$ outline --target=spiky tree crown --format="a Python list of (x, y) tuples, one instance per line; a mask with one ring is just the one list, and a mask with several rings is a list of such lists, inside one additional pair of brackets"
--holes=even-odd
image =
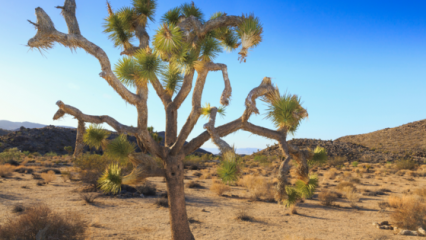
[[(192, 68), (202, 70), (206, 63), (214, 60), (223, 49), (231, 51), (241, 45), (240, 39), (243, 45), (244, 59), (247, 55), (248, 48), (256, 46), (261, 40), (262, 28), (258, 18), (251, 15), (243, 15), (240, 25), (235, 27), (221, 26), (213, 29), (200, 37), (196, 35), (191, 31), (184, 34), (185, 30), (179, 23), (189, 18), (194, 18), (205, 24), (204, 15), (199, 8), (192, 3), (173, 8), (164, 14), (161, 19), (161, 23), (152, 41), (153, 53), (132, 52), (118, 61), (115, 67), (115, 72), (118, 78), (129, 87), (136, 87), (152, 78), (161, 77), (166, 91), (171, 95), (179, 89), (182, 78), (181, 74), (186, 72)], [(131, 7), (127, 7), (114, 12), (109, 4), (109, 15), (105, 20), (104, 28), (116, 47), (122, 46), (125, 50), (133, 49), (132, 39), (137, 33), (137, 26), (147, 26), (148, 20), (154, 21), (153, 16), (155, 12), (156, 0), (134, 0)], [(211, 15), (211, 20), (226, 15), (220, 12)]]

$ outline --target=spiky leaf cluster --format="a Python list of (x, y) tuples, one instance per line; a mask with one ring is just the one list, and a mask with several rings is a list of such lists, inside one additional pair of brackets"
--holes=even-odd
[(262, 26), (259, 19), (252, 14), (250, 15), (243, 16), (243, 20), (236, 30), (240, 39), (241, 39), (242, 48), (240, 52), (239, 51), (240, 56), (240, 60), (245, 62), (245, 58), (247, 57), (249, 48), (257, 46), (262, 40), (263, 27)]
[(178, 67), (171, 63), (170, 63), (167, 69), (161, 73), (162, 77), (163, 85), (164, 88), (168, 93), (171, 96), (179, 90), (183, 81), (183, 77), (181, 73), (181, 71)]
[(148, 127), (147, 129), (154, 141), (158, 142), (159, 143), (164, 139), (160, 136), (159, 136), (157, 132), (154, 132), (154, 127), (150, 126), (152, 127)]
[(219, 41), (213, 37), (209, 36), (202, 41), (201, 46), (201, 53), (199, 59), (200, 61), (209, 62), (211, 61), (218, 56), (218, 54), (222, 52), (222, 50), (220, 47)]
[(187, 18), (191, 16), (193, 16), (199, 19), (199, 20), (203, 20), (204, 15), (198, 7), (194, 7), (196, 6), (194, 4), (190, 4), (186, 3), (186, 4), (181, 5), (181, 11), (183, 15)]
[(124, 47), (124, 49), (128, 49), (132, 47), (131, 42), (130, 44), (131, 39), (134, 35), (129, 29), (128, 24), (126, 21), (125, 23), (121, 17), (120, 19), (120, 15), (116, 13), (113, 13), (105, 19), (104, 26), (104, 33), (108, 33), (109, 35), (109, 39), (113, 41), (115, 47)]
[(173, 55), (181, 52), (183, 43), (182, 34), (178, 26), (172, 23), (168, 24), (164, 23), (157, 32), (154, 37), (153, 44), (156, 50), (156, 53), (163, 59), (169, 59)]
[[(215, 38), (220, 41), (220, 45), (227, 51), (231, 51), (239, 46), (238, 39), (238, 37), (236, 33), (233, 28), (225, 26), (224, 26), (214, 29), (212, 33)], [(215, 19), (224, 15), (224, 13), (220, 12), (216, 12), (211, 16), (211, 20)]]
[(110, 134), (110, 132), (102, 128), (102, 126), (98, 124), (91, 124), (86, 130), (85, 134), (83, 136), (83, 142), (89, 146), (98, 149), (102, 146), (104, 140), (106, 140)]
[(122, 57), (124, 58), (118, 60), (118, 62), (115, 66), (114, 72), (119, 80), (124, 84), (129, 87), (134, 87), (136, 86), (136, 82), (139, 77), (138, 78), (137, 71), (138, 69), (137, 64), (133, 58), (129, 57)]
[(318, 186), (318, 178), (316, 175), (312, 175), (311, 177), (310, 175), (308, 182), (305, 182), (301, 180), (297, 180), (295, 184), (297, 190), (302, 198), (308, 199), (312, 198), (313, 195), (315, 190)]
[(177, 8), (174, 8), (165, 13), (161, 19), (162, 22), (169, 24), (173, 24), (177, 25), (179, 20), (179, 18), (181, 15), (181, 8), (179, 7), (175, 7)]
[(223, 159), (217, 170), (218, 175), (220, 179), (222, 179), (223, 182), (227, 184), (237, 181), (240, 174), (240, 166), (241, 164), (235, 153), (233, 151), (229, 151), (225, 153), (223, 153)]
[(302, 120), (308, 117), (307, 111), (301, 105), (301, 98), (296, 95), (293, 95), (285, 93), (284, 95), (280, 95), (277, 88), (275, 91), (266, 95), (262, 100), (266, 102), (268, 106), (266, 113), (266, 118), (271, 119), (275, 126), (280, 129), (286, 129), (290, 134), (294, 134), (299, 126)]
[(328, 158), (327, 152), (325, 148), (318, 146), (317, 146), (314, 151), (311, 159), (308, 159), (308, 163), (309, 167), (311, 167), (316, 164), (322, 164), (326, 162)]
[(285, 190), (287, 194), (287, 200), (286, 198), (283, 202), (283, 204), (288, 208), (294, 205), (301, 199), (301, 195), (300, 194), (295, 187), (287, 186), (286, 185)]
[(133, 0), (133, 6), (137, 14), (146, 18), (153, 22), (154, 22), (154, 18), (156, 7), (157, 5), (156, 0)]
[[(205, 104), (201, 109), (201, 116), (202, 116), (208, 119), (210, 117), (211, 109), (212, 108), (210, 104), (211, 103), (205, 103)], [(224, 106), (219, 106), (221, 107), (217, 108), (217, 114), (218, 112), (221, 116), (225, 116), (226, 111), (225, 113), (226, 107)]]
[(98, 185), (100, 189), (106, 193), (111, 193), (116, 194), (121, 191), (122, 176), (121, 175), (121, 169), (118, 164), (111, 164), (105, 171), (103, 175), (98, 179)]
[(120, 159), (124, 159), (128, 157), (127, 156), (135, 151), (135, 146), (127, 140), (127, 136), (123, 134), (122, 134), (115, 138), (116, 139), (110, 141), (107, 146), (105, 150), (105, 153), (108, 157)]

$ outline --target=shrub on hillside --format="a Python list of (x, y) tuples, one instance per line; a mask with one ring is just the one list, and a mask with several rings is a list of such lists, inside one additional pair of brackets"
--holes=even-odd
[(328, 190), (322, 190), (318, 196), (319, 199), (321, 203), (322, 204), (326, 206), (330, 206), (336, 201), (338, 197), (337, 194)]
[(7, 149), (0, 153), (0, 164), (2, 164), (11, 160), (14, 160), (19, 162), (21, 159), (21, 158), (25, 156), (25, 154), (21, 153), (19, 149), (18, 151), (18, 148), (9, 148), (11, 149)]
[(327, 161), (329, 165), (334, 167), (343, 166), (346, 161), (347, 163), (347, 157), (345, 156), (336, 156), (334, 157), (327, 160), (329, 161)]
[(43, 179), (45, 183), (49, 183), (55, 180), (56, 178), (56, 176), (54, 171), (51, 170), (46, 173), (41, 173), (40, 175), (42, 179)]
[(0, 227), (0, 239), (8, 240), (23, 239), (84, 239), (84, 233), (87, 228), (87, 224), (78, 214), (71, 212), (66, 212), (63, 214), (59, 214), (50, 210), (46, 205), (37, 205), (25, 209), (25, 212), (14, 219), (8, 219), (10, 220)]
[(411, 170), (415, 169), (416, 165), (416, 163), (414, 161), (406, 159), (407, 160), (402, 159), (395, 161), (395, 165), (396, 169), (401, 170)]
[(15, 167), (9, 164), (3, 164), (5, 165), (0, 165), (0, 177), (4, 178), (12, 176), (13, 172), (15, 168)]

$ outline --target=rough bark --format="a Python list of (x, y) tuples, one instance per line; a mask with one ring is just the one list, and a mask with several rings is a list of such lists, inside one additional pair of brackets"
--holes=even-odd
[(77, 129), (76, 142), (73, 157), (76, 158), (82, 155), (84, 147), (83, 136), (85, 132), (85, 122), (82, 120), (78, 120), (78, 127)]
[(241, 23), (242, 19), (242, 17), (236, 16), (227, 16), (225, 13), (224, 15), (214, 19), (210, 20), (203, 24), (200, 20), (193, 16), (191, 16), (187, 18), (179, 23), (178, 24), (179, 27), (184, 30), (184, 34), (185, 34), (189, 33), (192, 29), (194, 31), (198, 38), (202, 38), (203, 37), (210, 31), (217, 28), (230, 26), (228, 27), (234, 27)]
[(233, 150), (225, 141), (221, 139), (219, 135), (215, 130), (214, 126), (217, 113), (217, 108), (215, 107), (211, 108), (211, 109), (209, 122), (204, 125), (204, 129), (206, 129), (209, 133), (213, 142), (220, 150), (223, 153), (230, 151), (234, 151)]
[(179, 240), (191, 240), (195, 239), (193, 235), (190, 230), (188, 220), (186, 208), (185, 196), (184, 191), (184, 177), (183, 160), (186, 155), (180, 154), (176, 156), (169, 155), (165, 160), (165, 176), (167, 184), (168, 199), (170, 210), (169, 212), (172, 235), (172, 239)]

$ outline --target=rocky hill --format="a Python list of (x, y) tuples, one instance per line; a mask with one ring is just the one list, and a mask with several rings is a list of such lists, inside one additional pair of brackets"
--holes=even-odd
[[(74, 149), (76, 138), (76, 129), (67, 128), (51, 126), (40, 128), (28, 128), (22, 127), (17, 131), (11, 131), (5, 135), (0, 136), (0, 152), (3, 152), (5, 149), (17, 147), (19, 150), (23, 151), (38, 152), (42, 154), (50, 152), (55, 152), (58, 154), (64, 154), (68, 153), (64, 149), (65, 146), (72, 146)], [(136, 138), (132, 136), (128, 136), (128, 140), (136, 145)], [(112, 139), (117, 137), (118, 133), (112, 132), (108, 139)], [(199, 154), (210, 153), (202, 149), (199, 149), (195, 152)], [(158, 132), (158, 135), (162, 136), (163, 140), (162, 144), (164, 144), (164, 132)], [(84, 150), (85, 152), (90, 151), (90, 149), (87, 145)], [(102, 151), (96, 151), (93, 148), (91, 152), (102, 153)], [(140, 150), (137, 146), (135, 151), (140, 152)]]
[(395, 154), (407, 156), (421, 157), (426, 158), (426, 119), (419, 121), (413, 122), (393, 128), (388, 128), (365, 134), (346, 136), (337, 139), (334, 141), (352, 143), (362, 145), (372, 150), (386, 154)]
[[(422, 162), (426, 161), (426, 158), (415, 156), (404, 156), (400, 154), (387, 153), (383, 153), (378, 151), (374, 151), (367, 147), (361, 145), (348, 142), (338, 141), (323, 140), (309, 139), (291, 139), (288, 143), (303, 149), (307, 148), (314, 149), (318, 146), (325, 148), (329, 157), (344, 156), (346, 157), (348, 161), (371, 162), (377, 163), (380, 162), (391, 162), (402, 158), (406, 159), (410, 159), (414, 160), (418, 162)], [(256, 154), (267, 155), (265, 154), (281, 156), (282, 155), (278, 145), (274, 145), (256, 153)]]
[[(42, 124), (30, 122), (24, 121), (26, 122), (14, 122), (6, 120), (0, 120), (0, 128), (5, 130), (14, 131), (18, 131), (21, 126), (22, 126), (26, 128), (42, 128), (48, 126)], [(74, 127), (62, 126), (56, 126), (59, 127), (72, 128)]]
[(7, 134), (11, 132), (12, 131), (5, 130), (0, 128), (0, 136), (2, 136)]

